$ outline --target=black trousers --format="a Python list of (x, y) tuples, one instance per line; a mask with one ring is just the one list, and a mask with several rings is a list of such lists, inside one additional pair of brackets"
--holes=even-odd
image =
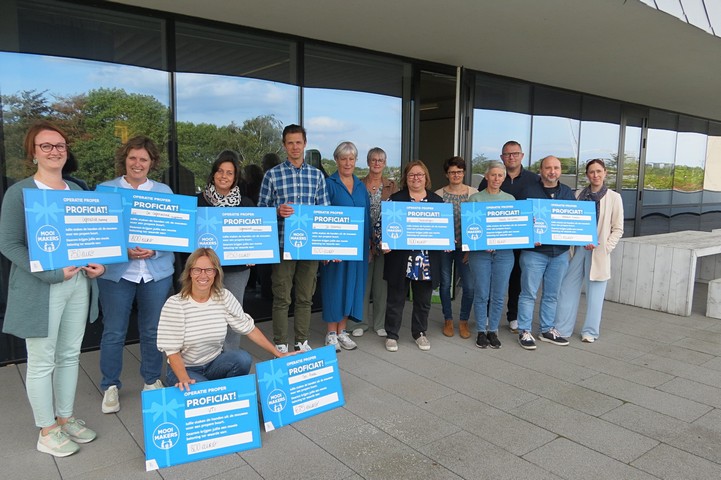
[(518, 312), (518, 301), (521, 291), (521, 270), (519, 260), (522, 250), (518, 249), (514, 249), (514, 265), (510, 275), (508, 289), (507, 316), (507, 321), (517, 320)]
[(388, 338), (397, 340), (399, 337), (399, 332), (402, 322), (404, 305), (410, 287), (413, 297), (413, 306), (411, 326), (412, 338), (417, 339), (421, 334), (426, 332), (428, 324), (428, 317), (431, 305), (432, 285), (432, 281), (416, 281), (405, 278), (403, 283), (388, 283), (388, 290), (385, 323), (385, 328)]

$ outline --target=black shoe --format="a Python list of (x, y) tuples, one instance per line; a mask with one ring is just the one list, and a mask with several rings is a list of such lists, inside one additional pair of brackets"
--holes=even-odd
[(561, 336), (559, 332), (554, 328), (553, 328), (547, 332), (539, 334), (539, 340), (561, 346), (565, 346), (569, 345), (569, 341)]
[(531, 350), (535, 350), (536, 346), (535, 339), (529, 331), (522, 331), (519, 335), (519, 343), (524, 349)]
[(501, 343), (499, 340), (496, 332), (488, 332), (486, 336), (487, 336), (487, 339), (490, 344), (491, 348), (496, 349), (500, 348), (501, 347)]
[(478, 332), (477, 336), (476, 345), (478, 347), (484, 349), (489, 345), (489, 342), (486, 336), (485, 332)]

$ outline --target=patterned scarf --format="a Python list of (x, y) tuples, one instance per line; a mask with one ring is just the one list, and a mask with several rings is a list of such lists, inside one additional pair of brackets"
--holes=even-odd
[(238, 186), (233, 187), (225, 197), (216, 191), (214, 184), (209, 183), (204, 190), (203, 195), (206, 201), (211, 205), (218, 207), (233, 207), (240, 206), (241, 202), (241, 194)]
[(608, 189), (604, 184), (598, 192), (592, 192), (590, 186), (584, 188), (579, 195), (578, 199), (585, 201), (594, 201), (596, 210), (596, 223), (597, 225), (599, 220), (600, 214), (600, 202), (602, 198), (607, 194)]

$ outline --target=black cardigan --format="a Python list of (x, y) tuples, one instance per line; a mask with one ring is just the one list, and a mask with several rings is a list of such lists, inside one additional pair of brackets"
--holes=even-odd
[[(399, 288), (405, 281), (408, 258), (411, 254), (411, 250), (393, 250), (384, 255), (384, 278), (388, 283), (388, 288)], [(429, 258), (432, 287), (437, 288), (440, 282), (440, 254), (443, 252), (436, 250), (429, 250)], [(389, 201), (408, 202), (412, 201), (409, 190), (406, 188), (397, 192), (390, 196)], [(428, 202), (443, 203), (443, 199), (438, 195), (426, 189), (426, 198)]]

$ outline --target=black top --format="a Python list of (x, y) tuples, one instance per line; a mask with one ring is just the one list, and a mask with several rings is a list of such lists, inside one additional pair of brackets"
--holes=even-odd
[[(525, 195), (525, 190), (531, 185), (537, 182), (539, 178), (539, 175), (521, 167), (521, 172), (516, 178), (512, 178), (507, 174), (500, 188), (502, 191), (511, 195), (517, 200), (523, 200), (528, 198)], [(481, 191), (487, 187), (487, 180), (484, 178), (479, 185), (478, 190)]]

